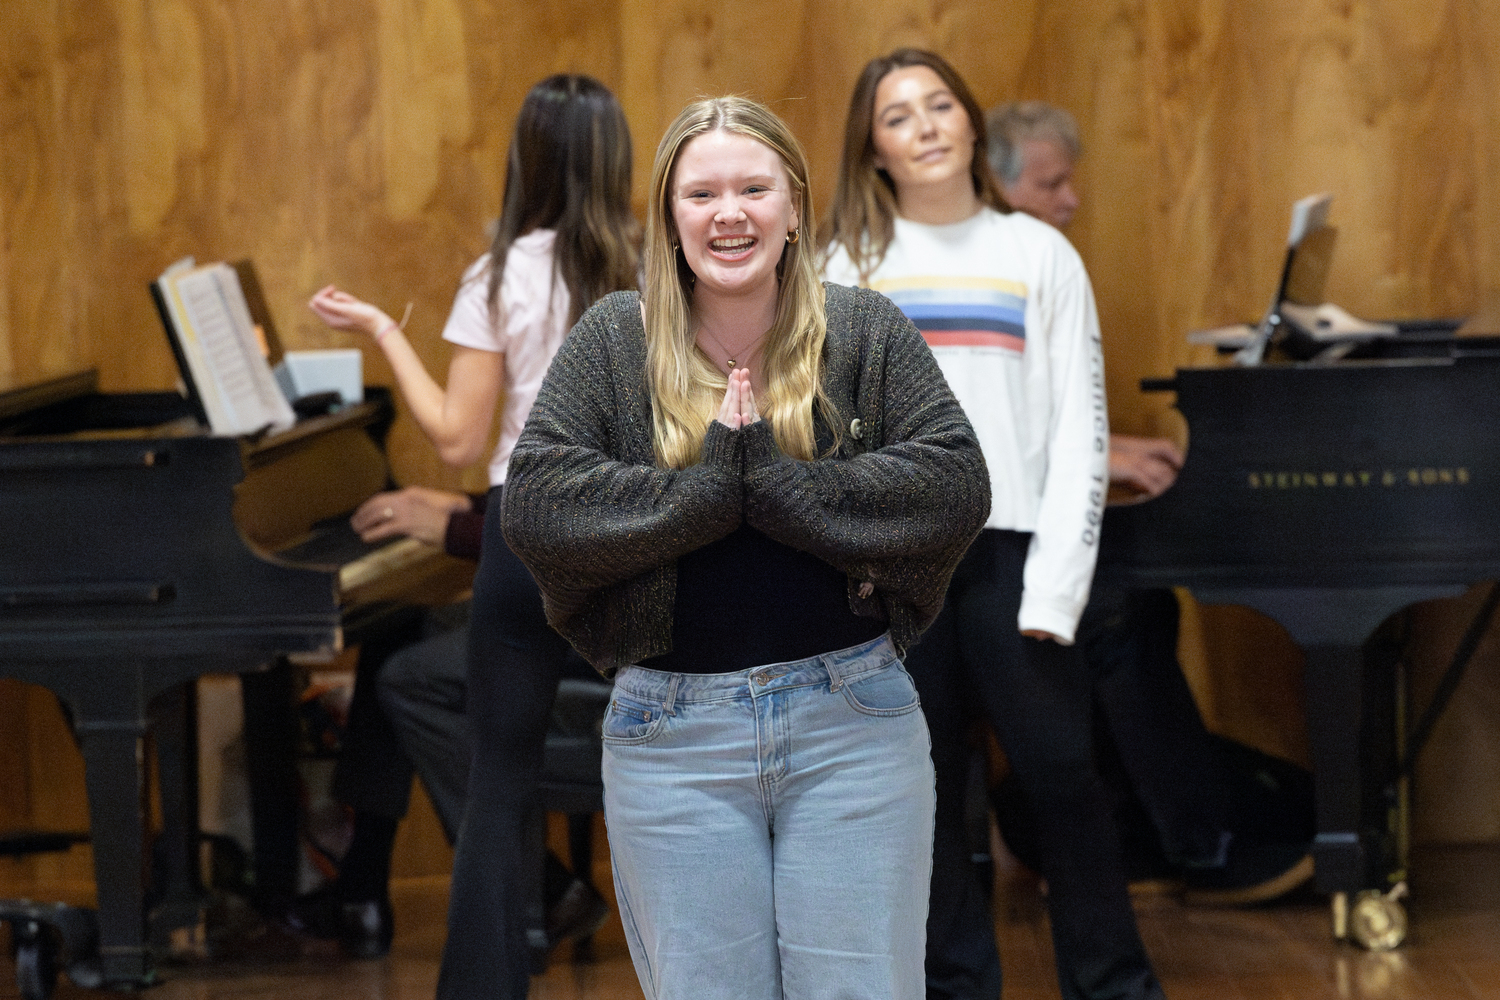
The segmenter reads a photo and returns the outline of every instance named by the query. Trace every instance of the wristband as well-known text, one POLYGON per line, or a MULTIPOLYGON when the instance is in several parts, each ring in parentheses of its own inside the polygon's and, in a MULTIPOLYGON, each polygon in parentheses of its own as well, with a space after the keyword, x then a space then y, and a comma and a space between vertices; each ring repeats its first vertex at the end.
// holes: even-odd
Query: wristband
POLYGON ((413 302, 409 301, 406 306, 401 321, 392 321, 378 332, 373 335, 373 338, 378 345, 392 330, 404 330, 404 325, 409 318, 413 307, 413 302))

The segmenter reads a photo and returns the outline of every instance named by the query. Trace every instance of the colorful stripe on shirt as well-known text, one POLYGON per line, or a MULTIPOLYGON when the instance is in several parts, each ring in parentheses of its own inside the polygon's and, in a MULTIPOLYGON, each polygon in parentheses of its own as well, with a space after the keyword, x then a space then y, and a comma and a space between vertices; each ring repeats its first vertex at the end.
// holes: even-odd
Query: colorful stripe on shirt
POLYGON ((1025 330, 1026 286, 1018 282, 983 277, 920 276, 901 279, 876 281, 871 286, 892 300, 916 325, 930 346, 976 346, 997 347, 1017 353, 1024 352, 1025 330))

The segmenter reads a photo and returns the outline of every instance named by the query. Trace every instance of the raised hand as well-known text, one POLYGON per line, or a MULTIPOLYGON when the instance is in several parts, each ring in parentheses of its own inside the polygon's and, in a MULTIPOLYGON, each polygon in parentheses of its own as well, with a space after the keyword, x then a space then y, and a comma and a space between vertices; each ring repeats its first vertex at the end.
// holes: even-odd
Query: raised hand
POLYGON ((389 326, 394 325, 389 316, 377 307, 329 285, 314 294, 307 305, 324 322, 333 328, 360 331, 373 336, 389 326))

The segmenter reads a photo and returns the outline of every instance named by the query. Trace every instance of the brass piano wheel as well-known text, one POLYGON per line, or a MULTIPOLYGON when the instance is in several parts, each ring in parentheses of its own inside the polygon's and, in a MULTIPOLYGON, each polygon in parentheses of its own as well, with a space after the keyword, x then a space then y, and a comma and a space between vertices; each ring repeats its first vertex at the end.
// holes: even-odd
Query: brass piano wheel
POLYGON ((1406 937, 1408 926, 1407 914, 1400 900, 1407 890, 1403 881, 1387 893, 1383 894, 1377 890, 1368 890, 1358 893, 1349 910, 1349 934, 1358 944, 1371 951, 1381 952, 1391 950, 1401 945, 1406 937))

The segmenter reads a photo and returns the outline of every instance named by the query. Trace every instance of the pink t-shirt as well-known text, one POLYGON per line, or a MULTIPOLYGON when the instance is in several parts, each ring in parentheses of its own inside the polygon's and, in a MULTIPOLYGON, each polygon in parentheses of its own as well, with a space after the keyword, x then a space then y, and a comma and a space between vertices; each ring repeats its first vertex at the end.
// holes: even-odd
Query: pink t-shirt
POLYGON ((500 285, 498 322, 492 322, 488 301, 490 254, 483 255, 465 272, 443 332, 444 339, 457 345, 504 354, 505 362, 499 440, 489 466, 489 481, 492 486, 504 483, 508 461, 552 359, 566 335, 570 298, 565 282, 553 276, 554 229, 536 229, 515 240, 510 247, 500 285))

